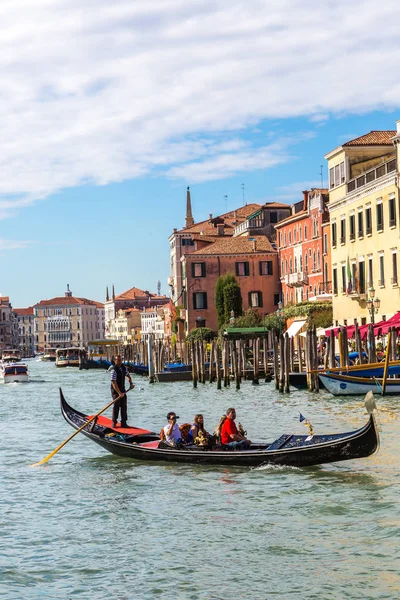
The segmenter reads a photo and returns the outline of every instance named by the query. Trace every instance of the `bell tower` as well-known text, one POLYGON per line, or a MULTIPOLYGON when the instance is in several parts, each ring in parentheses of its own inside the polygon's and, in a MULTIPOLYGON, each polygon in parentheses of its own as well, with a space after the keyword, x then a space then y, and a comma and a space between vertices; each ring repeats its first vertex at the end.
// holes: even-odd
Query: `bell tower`
POLYGON ((186 207, 185 228, 186 228, 190 227, 194 225, 194 220, 192 214, 191 200, 190 189, 188 185, 187 190, 186 207))

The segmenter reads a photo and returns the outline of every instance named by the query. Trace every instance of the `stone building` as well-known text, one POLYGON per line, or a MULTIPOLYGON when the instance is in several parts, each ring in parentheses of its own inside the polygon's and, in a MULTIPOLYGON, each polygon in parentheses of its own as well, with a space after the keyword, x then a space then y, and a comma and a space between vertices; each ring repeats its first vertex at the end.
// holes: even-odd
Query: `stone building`
POLYGON ((400 245, 399 238, 399 190, 398 186, 400 121, 396 130, 373 131, 343 144, 326 155, 329 171, 329 208, 331 227, 331 249, 333 293, 333 320, 340 324, 353 324, 356 319, 359 324, 369 322, 371 317, 367 302, 370 298, 379 299, 379 309, 375 316, 375 321, 392 316, 399 308, 399 291, 398 266, 400 245))
POLYGON ((18 325, 17 320, 12 308, 12 305, 8 296, 0 296, 0 353, 5 349, 18 349, 18 325))
POLYGON ((91 341, 104 338, 105 323, 104 318, 104 305, 93 300, 73 296, 68 286, 64 296, 41 301, 34 306, 35 326, 35 351, 41 351, 50 347, 84 347, 91 341))
POLYGON ((275 225, 277 233, 277 239, 280 267, 280 277, 282 288, 282 300, 284 305, 295 304, 308 300, 332 300, 332 287, 330 273, 329 231, 329 215, 327 204, 329 199, 328 190, 312 188, 311 191, 303 191, 303 200, 293 205, 291 215, 275 225))
POLYGON ((218 331, 218 317, 215 304, 215 286, 219 277, 231 273, 235 275, 241 290, 244 311, 251 308, 264 315, 275 311, 280 299, 280 286, 278 268, 278 257, 277 253, 266 236, 223 237, 193 252, 182 257, 182 270, 184 277, 184 301, 186 321, 186 332, 195 327, 206 327, 218 331))
POLYGON ((27 308, 18 308, 14 309, 18 325, 18 330, 19 348, 22 357, 33 357, 35 354, 35 343, 34 310, 32 306, 27 308))

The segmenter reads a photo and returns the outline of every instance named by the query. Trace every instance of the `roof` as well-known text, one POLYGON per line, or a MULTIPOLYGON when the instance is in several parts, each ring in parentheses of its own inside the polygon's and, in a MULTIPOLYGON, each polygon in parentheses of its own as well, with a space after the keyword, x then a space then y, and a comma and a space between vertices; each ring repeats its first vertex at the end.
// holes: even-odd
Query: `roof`
POLYGON ((217 226, 216 228, 212 222, 223 218, 223 223, 225 227, 225 230, 232 229, 232 234, 234 228, 257 210, 261 208, 261 205, 253 203, 254 204, 249 204, 223 214, 219 216, 196 223, 188 228, 184 228, 175 233, 199 233, 203 231, 205 235, 218 235, 217 230, 217 226))
POLYGON ((300 220, 305 217, 309 216, 308 210, 302 210, 290 216, 289 216, 275 224, 274 225, 275 229, 277 229, 286 224, 300 220))
POLYGON ((30 307, 26 308, 16 308, 12 310, 20 316, 28 315, 29 316, 34 314, 34 310, 33 307, 30 307))
POLYGON ((147 291, 145 291, 135 287, 133 287, 115 297, 115 300, 133 300, 140 297, 142 298, 145 297, 152 297, 155 295, 147 291))
POLYGON ((251 327, 247 328, 226 328, 224 331, 224 336, 231 338, 237 338, 235 339, 250 337, 266 337, 268 334, 268 330, 264 327, 251 327))
POLYGON ((253 236, 249 237, 245 236, 235 237, 222 237, 222 236, 207 247, 186 255, 185 256, 186 259, 198 255, 216 255, 266 253, 277 253, 266 236, 253 236))
POLYGON ((285 203, 275 202, 267 202, 261 206, 264 208, 290 208, 290 205, 285 203))
POLYGON ((9 297, 7 296, 0 296, 0 303, 9 303, 9 297))
POLYGON ((343 146, 354 146, 377 145, 392 145, 392 138, 397 134, 396 130, 386 130, 380 131, 374 130, 362 136, 358 137, 343 144, 343 146))
POLYGON ((43 300, 38 303, 34 305, 35 307, 46 306, 54 306, 77 305, 92 305, 99 307, 103 307, 104 305, 95 301, 84 298, 80 298, 72 296, 64 296, 60 297, 56 297, 49 300, 43 300))

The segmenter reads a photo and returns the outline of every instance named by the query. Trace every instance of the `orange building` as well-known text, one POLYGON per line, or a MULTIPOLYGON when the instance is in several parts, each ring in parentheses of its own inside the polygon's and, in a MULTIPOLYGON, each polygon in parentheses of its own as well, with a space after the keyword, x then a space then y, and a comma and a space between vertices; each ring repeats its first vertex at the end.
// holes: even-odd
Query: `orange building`
POLYGON ((195 327, 206 327, 218 331, 218 318, 215 303, 215 286, 219 277, 231 273, 235 275, 240 286, 243 304, 243 311, 251 308, 264 315, 275 311, 280 299, 280 286, 278 270, 278 258, 277 253, 266 236, 255 236, 221 237, 213 243, 209 243, 195 251, 182 257, 182 268, 184 288, 184 303, 186 310, 186 328, 188 332, 195 327))
POLYGON ((329 199, 328 190, 312 188, 311 190, 303 192, 303 201, 295 204, 293 208, 293 214, 275 225, 280 266, 280 278, 282 286, 282 298, 284 305, 297 303, 308 300, 332 300, 332 285, 331 280, 329 215, 327 204, 329 199))

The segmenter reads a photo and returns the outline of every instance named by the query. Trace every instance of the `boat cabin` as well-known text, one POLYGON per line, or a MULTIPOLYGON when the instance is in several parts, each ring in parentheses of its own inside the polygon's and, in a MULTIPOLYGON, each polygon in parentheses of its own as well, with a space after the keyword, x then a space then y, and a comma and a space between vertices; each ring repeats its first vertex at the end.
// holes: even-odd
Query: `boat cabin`
POLYGON ((57 348, 45 348, 41 360, 44 361, 55 362, 56 360, 56 354, 57 348))
POLYGON ((80 358, 83 353, 83 349, 78 347, 72 347, 68 348, 60 348, 56 349, 56 367, 80 367, 80 358))
POLYGON ((2 353, 2 361, 5 362, 17 362, 21 360, 21 355, 19 350, 15 349, 4 349, 2 353))

